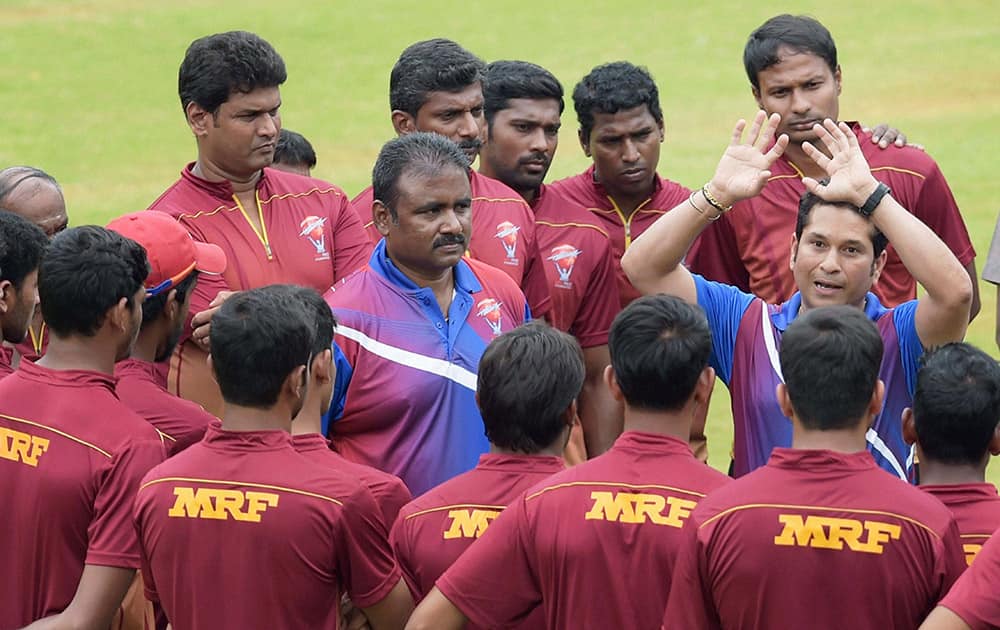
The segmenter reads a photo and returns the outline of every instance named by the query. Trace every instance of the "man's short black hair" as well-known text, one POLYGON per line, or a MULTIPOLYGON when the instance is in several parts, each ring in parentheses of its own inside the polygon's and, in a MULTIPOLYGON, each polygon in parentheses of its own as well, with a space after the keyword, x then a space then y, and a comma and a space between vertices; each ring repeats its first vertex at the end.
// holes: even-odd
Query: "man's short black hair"
POLYGON ((883 341, 875 325, 862 310, 851 306, 842 305, 812 309, 797 317, 783 334, 779 353, 781 369, 791 403, 803 426, 813 430, 833 430, 853 427, 862 420, 876 386, 883 352, 883 341))
POLYGON ((110 230, 96 226, 89 225, 66 230, 53 238, 39 268, 38 289, 42 314, 48 328, 58 336, 93 336, 102 326, 108 311, 124 297, 129 310, 142 307, 133 300, 150 271, 145 251, 141 245, 110 230))
POLYGON ((552 73, 538 65, 523 61, 512 61, 502 60, 489 63, 486 68, 484 86, 484 114, 487 122, 491 125, 497 112, 508 109, 510 99, 524 99, 539 100, 552 99, 558 102, 560 115, 564 109, 564 94, 562 85, 552 73))
POLYGON ((38 269, 49 244, 49 240, 41 229, 29 221, 18 215, 0 208, 0 280, 10 281, 16 290, 20 290, 26 277, 31 273, 38 269))
POLYGON ((831 72, 835 72, 838 66, 836 46, 828 29, 812 17, 783 14, 771 18, 750 34, 744 50, 744 64, 747 75, 754 88, 759 88, 759 73, 780 62, 779 51, 784 47, 796 53, 809 53, 822 58, 830 68, 831 72))
MULTIPOLYGON (((819 204, 850 210, 862 216, 858 207, 846 202, 829 202, 806 190, 800 199, 795 230, 796 241, 800 241, 804 230, 808 223, 810 215, 814 208, 819 204)), ((870 218, 864 217, 871 225, 870 239, 872 243, 874 260, 878 258, 886 248, 888 244, 888 238, 875 227, 870 218)), ((828 178, 824 178, 819 182, 824 185, 830 182, 828 178)))
POLYGON ((922 358, 922 366, 917 376, 917 383, 913 401, 914 424, 924 459, 954 465, 979 465, 986 456, 1000 417, 1000 364, 986 353, 966 343, 950 343, 931 351, 922 358))
POLYGON ((476 83, 482 83, 485 66, 483 61, 455 42, 447 39, 437 38, 414 43, 403 51, 390 72, 390 110, 404 112, 414 117, 427 101, 429 92, 458 92, 476 83))
POLYGON ((692 396, 699 377, 707 365, 712 346, 711 334, 706 317, 700 307, 673 296, 660 294, 641 297, 634 301, 615 317, 609 336, 609 347, 615 378, 628 406, 638 409, 672 411, 682 408, 692 396))
POLYGON ((541 322, 531 322, 501 335, 491 342, 480 359, 477 388, 479 404, 488 440, 498 447, 526 454, 536 453, 550 446, 560 437, 567 425, 565 414, 581 391, 585 374, 582 351, 574 338, 541 322))
POLYGON ((273 164, 279 163, 294 166, 304 166, 309 169, 315 168, 317 161, 316 154, 310 142, 302 134, 283 128, 279 131, 279 137, 274 150, 273 164))
POLYGON ((228 403, 248 407, 268 409, 277 403, 283 383, 298 366, 309 367, 314 339, 312 313, 306 314, 300 303, 288 300, 287 291, 279 287, 267 286, 235 294, 225 301, 219 311, 213 316, 210 343, 213 368, 224 400, 228 403))
POLYGON ((268 88, 280 86, 287 78, 285 65, 281 57, 270 44, 255 34, 243 31, 232 31, 203 37, 192 42, 188 48, 179 70, 178 90, 182 108, 185 112, 189 103, 194 102, 204 110, 213 114, 235 93, 249 93, 258 88, 268 88))
POLYGON ((273 285, 273 290, 277 292, 284 292, 288 300, 296 302, 307 316, 312 318, 313 340, 311 347, 311 355, 315 356, 326 350, 331 349, 336 326, 336 320, 331 308, 316 290, 303 286, 287 284, 289 285, 273 285))
POLYGON ((171 289, 154 296, 148 297, 143 301, 142 308, 143 313, 142 322, 143 327, 157 320, 163 312, 168 298, 171 291, 176 291, 175 299, 177 303, 182 304, 196 284, 199 272, 194 270, 171 289))
POLYGON ((51 185, 61 192, 61 188, 58 183, 51 175, 40 169, 28 166, 12 166, 0 170, 0 207, 3 207, 4 201, 20 186, 24 183, 30 180, 39 180, 47 183, 51 185))
POLYGON ((663 123, 663 116, 659 100, 658 89, 650 73, 646 69, 624 61, 620 61, 597 66, 576 85, 573 92, 573 100, 580 127, 580 132, 584 142, 588 142, 593 128, 596 114, 611 114, 645 105, 658 125, 663 123))
POLYGON ((468 157, 453 141, 437 134, 425 132, 416 132, 392 139, 382 147, 373 168, 372 179, 374 199, 381 201, 388 209, 393 220, 399 219, 395 206, 398 200, 398 182, 404 173, 412 173, 420 175, 434 175, 448 168, 455 168, 468 175, 468 157))

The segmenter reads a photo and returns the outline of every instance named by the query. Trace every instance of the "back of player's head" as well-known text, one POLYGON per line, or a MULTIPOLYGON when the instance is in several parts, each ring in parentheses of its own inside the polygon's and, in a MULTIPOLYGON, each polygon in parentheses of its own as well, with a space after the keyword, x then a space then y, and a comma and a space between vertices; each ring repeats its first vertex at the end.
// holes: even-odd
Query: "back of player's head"
POLYGON ((662 124, 663 116, 659 100, 658 89, 648 70, 625 61, 620 61, 597 66, 576 85, 573 92, 573 100, 579 123, 581 137, 585 142, 589 140, 594 124, 596 114, 611 114, 645 105, 656 122, 662 124))
POLYGON ((684 406, 691 397, 700 376, 707 365, 712 346, 711 334, 706 317, 700 307, 688 303, 676 297, 661 294, 642 297, 634 301, 616 316, 610 331, 609 347, 615 378, 627 405, 631 408, 664 411, 677 410, 684 406))
MULTIPOLYGON (((810 192, 805 190, 800 199, 795 230, 796 239, 800 241, 805 228, 809 222, 811 214, 817 205, 823 205, 850 210, 861 216, 860 208, 849 203, 843 202, 829 202, 810 192)), ((888 238, 875 227, 869 218, 865 218, 871 225, 871 236, 874 258, 878 258, 888 245, 888 238)), ((824 185, 830 182, 828 178, 824 178, 819 182, 824 185)))
POLYGON ((19 290, 27 276, 38 269, 49 243, 48 239, 42 230, 30 222, 16 214, 0 209, 0 280, 10 282, 14 288, 19 290))
POLYGON ((948 464, 979 464, 987 453, 1000 417, 1000 364, 984 352, 966 343, 950 343, 925 354, 918 376, 913 402, 914 425, 924 458, 948 464))
POLYGON ((53 238, 40 266, 38 287, 42 314, 48 328, 58 336, 93 336, 102 327, 106 313, 124 297, 128 309, 141 308, 134 299, 150 270, 145 251, 139 244, 112 231, 98 226, 82 226, 64 231, 53 238))
POLYGON ((253 408, 271 408, 277 403, 284 383, 296 368, 309 366, 314 342, 313 313, 307 313, 298 301, 288 300, 287 290, 277 287, 267 286, 237 293, 225 301, 219 311, 213 316, 210 340, 213 369, 223 398, 228 403, 253 408))
POLYGON ((744 64, 747 75, 754 88, 759 88, 759 73, 780 62, 779 52, 781 48, 786 48, 795 53, 807 53, 815 55, 824 60, 833 73, 838 67, 836 47, 831 34, 821 23, 811 17, 783 14, 771 18, 750 34, 744 50, 744 64))
POLYGON ((455 42, 447 39, 435 38, 414 43, 404 50, 393 67, 390 76, 390 108, 416 117, 420 109, 426 103, 429 92, 459 92, 473 84, 482 82, 485 65, 483 61, 455 42))
POLYGON ((829 306, 810 310, 796 318, 783 334, 779 354, 781 368, 790 401, 802 424, 806 429, 831 430, 853 427, 863 419, 877 384, 883 351, 883 341, 875 325, 862 310, 851 306, 829 306))
POLYGON ((501 448, 531 454, 551 446, 562 434, 567 425, 566 412, 581 391, 585 373, 582 350, 572 337, 541 322, 532 322, 501 335, 491 342, 482 356, 479 365, 477 390, 478 400, 487 436, 491 443, 501 448))
POLYGON ((286 285, 272 285, 272 290, 279 293, 284 293, 289 301, 295 302, 302 309, 304 314, 312 321, 313 339, 311 346, 311 352, 313 356, 331 348, 336 326, 336 320, 331 308, 317 291, 311 288, 290 284, 286 285))
POLYGON ((560 115, 564 109, 563 86, 552 73, 538 65, 523 61, 513 61, 501 60, 488 64, 485 71, 484 92, 484 114, 487 122, 491 124, 496 113, 508 108, 510 99, 523 99, 540 100, 551 99, 558 102, 560 115))
POLYGON ((203 37, 192 42, 188 48, 179 70, 178 90, 182 108, 186 111, 188 104, 194 102, 205 111, 213 113, 235 93, 248 93, 258 88, 277 87, 285 82, 287 75, 283 60, 271 45, 256 34, 243 31, 231 31, 203 37))
POLYGON ((32 181, 39 181, 47 183, 61 191, 61 188, 55 179, 43 170, 34 167, 26 166, 12 166, 0 170, 0 207, 4 207, 4 202, 16 189, 22 185, 32 181))
POLYGON ((416 132, 392 139, 383 146, 376 160, 372 174, 372 182, 374 199, 381 201, 389 210, 393 220, 399 218, 395 206, 398 199, 398 181, 404 174, 427 175, 434 175, 448 168, 456 168, 467 173, 469 161, 466 155, 454 142, 438 134, 423 132, 416 132))
POLYGON ((275 147, 273 164, 283 164, 303 167, 307 170, 314 168, 317 163, 316 154, 310 142, 303 136, 296 132, 283 128, 279 131, 279 137, 275 147))

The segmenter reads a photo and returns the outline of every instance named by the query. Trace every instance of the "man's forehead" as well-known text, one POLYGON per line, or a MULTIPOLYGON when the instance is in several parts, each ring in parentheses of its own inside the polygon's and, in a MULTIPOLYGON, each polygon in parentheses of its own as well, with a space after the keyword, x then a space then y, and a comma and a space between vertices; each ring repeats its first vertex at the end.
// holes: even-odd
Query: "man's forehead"
POLYGON ((484 100, 481 83, 476 82, 456 91, 433 91, 427 92, 425 102, 421 109, 426 108, 437 110, 453 108, 471 108, 482 105, 484 100))
POLYGON ((452 201, 463 198, 471 197, 471 185, 467 170, 449 166, 442 168, 434 168, 426 164, 415 164, 406 167, 401 173, 396 188, 400 199, 406 198, 410 202, 416 205, 422 205, 434 199, 452 201))
POLYGON ((541 98, 537 99, 527 98, 512 98, 507 100, 507 106, 497 112, 509 119, 519 119, 535 121, 560 122, 559 102, 552 98, 541 98))
POLYGON ((607 133, 624 133, 648 126, 653 126, 657 124, 646 103, 632 108, 620 110, 614 113, 594 112, 594 130, 607 133))
POLYGON ((818 203, 810 212, 803 230, 803 235, 819 235, 831 240, 846 241, 856 240, 870 243, 874 227, 872 223, 852 208, 836 205, 818 203))
POLYGON ((241 109, 268 110, 272 109, 280 104, 280 90, 278 86, 271 87, 257 87, 250 91, 235 90, 231 92, 228 99, 224 104, 233 109, 241 109))

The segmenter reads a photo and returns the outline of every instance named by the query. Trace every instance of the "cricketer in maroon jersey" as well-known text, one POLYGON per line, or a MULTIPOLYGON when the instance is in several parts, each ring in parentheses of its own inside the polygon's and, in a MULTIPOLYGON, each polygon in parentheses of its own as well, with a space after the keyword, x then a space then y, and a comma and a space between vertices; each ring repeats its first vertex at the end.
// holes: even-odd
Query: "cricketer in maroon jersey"
MULTIPOLYGON (((483 112, 483 75, 485 64, 470 52, 451 40, 437 38, 413 43, 401 53, 390 74, 390 103, 392 124, 397 136, 419 131, 436 133, 455 141, 473 164, 479 152, 486 127, 483 112)), ((469 169, 473 201, 473 232, 467 250, 471 257, 502 270, 516 282, 526 296, 534 318, 546 318, 551 307, 535 233, 534 219, 530 209, 520 196, 505 184, 469 169)), ((373 224, 373 192, 369 187, 351 202, 366 225, 373 244, 382 237, 373 224)))
MULTIPOLYGON (((0 208, 23 217, 40 228, 50 240, 56 234, 66 229, 68 220, 64 197, 60 186, 52 176, 38 168, 26 166, 13 166, 0 170, 0 208)), ((22 359, 35 361, 43 355, 48 343, 48 332, 41 315, 40 309, 36 309, 30 324, 27 329, 27 336, 12 342, 16 348, 17 359, 11 358, 15 363, 22 359)))
POLYGON ((976 562, 962 575, 924 623, 920 625, 919 630, 989 630, 1000 627, 1000 600, 997 596, 997 585, 1000 581, 1000 537, 992 537, 984 546, 976 562))
POLYGON ((728 478, 695 459, 686 441, 696 408, 707 403, 715 372, 707 366, 712 341, 705 318, 698 309, 678 299, 662 295, 639 298, 617 316, 610 334, 612 365, 607 371, 607 382, 616 399, 625 403, 625 431, 608 452, 556 475, 530 489, 497 518, 478 542, 470 547, 442 577, 411 618, 407 628, 460 628, 466 619, 483 627, 504 627, 539 606, 544 610, 545 627, 648 628, 658 625, 670 586, 668 577, 690 512, 705 494, 727 483, 728 478))
POLYGON ((107 227, 140 244, 146 252, 150 265, 150 272, 145 281, 145 299, 142 304, 142 326, 130 357, 115 365, 116 393, 127 406, 151 423, 164 436, 170 456, 202 439, 208 425, 218 420, 197 404, 169 393, 166 388, 166 378, 161 367, 171 356, 179 339, 187 317, 191 293, 201 274, 218 275, 226 268, 225 254, 215 245, 196 242, 180 224, 162 213, 139 212, 122 216, 112 221, 107 227))
POLYGON ((987 539, 1000 527, 1000 497, 995 486, 987 482, 985 475, 990 456, 1000 453, 998 422, 1000 418, 1000 365, 983 351, 964 343, 951 343, 929 351, 918 374, 912 409, 903 410, 903 434, 907 441, 915 445, 920 464, 920 487, 950 508, 955 516, 967 563, 971 564, 987 539))
MULTIPOLYGON (((11 212, 0 211, 0 342, 16 344, 24 340, 37 309, 38 299, 38 269, 48 244, 48 240, 43 232, 29 221, 11 212)), ((0 347, 0 379, 12 373, 15 348, 5 344, 0 347)))
MULTIPOLYGON (((478 376, 477 399, 491 447, 475 468, 430 490, 404 507, 389 536, 396 557, 416 600, 422 599, 433 587, 436 580, 483 534, 494 519, 529 488, 565 468, 561 455, 577 415, 576 400, 585 377, 580 346, 568 335, 538 322, 533 322, 505 333, 491 342, 480 360, 478 376)), ((536 628, 545 624, 540 610, 518 625, 524 628, 536 628)))
POLYGON ((221 398, 205 364, 207 326, 216 299, 222 291, 238 291, 275 283, 296 283, 322 291, 364 265, 372 249, 360 221, 342 190, 322 181, 269 168, 280 130, 280 87, 287 77, 283 60, 269 44, 252 33, 230 31, 198 39, 189 46, 179 72, 179 95, 187 123, 198 142, 197 160, 183 169, 180 178, 149 207, 169 214, 182 223, 197 241, 217 244, 225 253, 229 264, 221 277, 202 277, 191 298, 194 331, 186 331, 171 363, 169 391, 198 402, 215 415, 221 412, 221 398))
POLYGON ((764 628, 795 627, 872 629, 916 627, 964 569, 958 532, 952 514, 938 501, 879 469, 866 449, 865 433, 881 406, 884 388, 878 377, 883 344, 876 327, 859 308, 835 306, 810 310, 796 318, 783 335, 780 359, 785 382, 777 387, 780 405, 793 424, 793 448, 775 448, 767 465, 708 495, 693 512, 686 540, 675 567, 669 601, 663 621, 663 628, 764 628))
MULTIPOLYGON (((826 174, 802 149, 802 142, 818 143, 812 126, 827 118, 838 120, 842 82, 836 47, 828 30, 812 17, 784 15, 773 17, 751 34, 744 50, 744 65, 758 106, 769 114, 778 113, 783 119, 777 133, 790 136, 784 155, 772 165, 768 184, 758 196, 736 203, 732 211, 706 231, 688 254, 687 262, 695 272, 753 293, 772 304, 788 300, 796 289, 789 265, 792 236, 799 199, 805 189, 802 177, 822 178, 826 174)), ((850 123, 875 177, 889 186, 898 202, 927 225, 945 242, 969 273, 975 291, 971 318, 980 310, 973 248, 958 208, 941 171, 927 153, 912 147, 890 147, 882 151, 856 123, 850 123)), ((916 298, 916 283, 893 248, 889 247, 887 264, 873 290, 887 307, 916 298)))
MULTIPOLYGON (((140 539, 147 598, 160 602, 173 627, 180 629, 270 627, 338 628, 341 592, 347 592, 374 628, 401 626, 413 603, 393 559, 381 515, 368 489, 358 479, 296 451, 289 433, 293 418, 302 407, 314 350, 320 343, 313 315, 288 298, 282 287, 266 287, 242 292, 228 299, 213 317, 211 341, 213 373, 227 402, 221 425, 211 425, 204 440, 158 466, 145 477, 135 502, 135 520, 140 539)), ((319 360, 329 362, 332 336, 327 334, 319 360)))
POLYGON ((323 351, 330 348, 329 344, 323 345, 327 338, 333 339, 336 322, 332 311, 320 294, 308 288, 291 285, 284 285, 278 289, 286 292, 287 299, 296 301, 313 319, 312 327, 316 333, 317 341, 313 348, 314 360, 309 373, 309 387, 302 407, 292 424, 293 446, 300 452, 335 469, 355 477, 368 488, 378 506, 387 532, 392 526, 401 508, 413 498, 400 478, 372 467, 347 460, 334 450, 322 431, 322 416, 328 412, 331 402, 335 377, 335 364, 323 351))
POLYGON ((555 76, 540 66, 522 61, 497 61, 488 65, 485 72, 484 109, 488 133, 480 154, 480 171, 505 183, 531 204, 553 310, 550 321, 560 329, 575 336, 583 349, 587 375, 580 401, 581 426, 575 427, 565 453, 568 462, 574 464, 606 451, 621 432, 621 407, 614 402, 603 382, 603 371, 610 361, 607 346, 607 334, 619 306, 614 266, 606 231, 589 212, 569 200, 546 193, 543 181, 557 149, 561 114, 564 106, 562 86, 555 76))
POLYGON ((115 360, 128 356, 140 325, 143 282, 149 269, 141 246, 105 229, 91 226, 69 230, 53 238, 39 270, 39 290, 44 318, 53 334, 47 354, 36 363, 23 361, 16 372, 0 381, 0 496, 5 506, 4 530, 0 550, 8 569, 0 573, 0 627, 20 627, 45 617, 50 624, 71 627, 109 627, 140 563, 135 530, 130 526, 131 504, 143 475, 166 456, 157 431, 115 397, 113 371, 115 360))

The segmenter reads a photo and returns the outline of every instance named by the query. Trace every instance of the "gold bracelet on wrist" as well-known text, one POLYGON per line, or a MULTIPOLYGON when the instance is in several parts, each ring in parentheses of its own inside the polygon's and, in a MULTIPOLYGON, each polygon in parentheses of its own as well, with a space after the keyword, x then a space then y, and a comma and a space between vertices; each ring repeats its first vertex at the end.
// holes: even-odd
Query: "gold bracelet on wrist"
POLYGON ((710 216, 694 202, 694 197, 700 192, 696 190, 697 191, 692 191, 688 198, 689 203, 698 213, 703 215, 709 221, 716 221, 722 216, 721 212, 713 216, 710 216))
POLYGON ((733 206, 732 205, 724 206, 711 195, 706 184, 701 188, 701 192, 708 203, 720 212, 720 214, 725 213, 731 210, 733 206))

